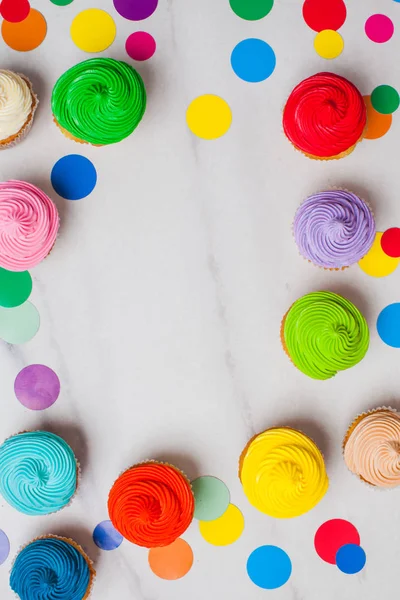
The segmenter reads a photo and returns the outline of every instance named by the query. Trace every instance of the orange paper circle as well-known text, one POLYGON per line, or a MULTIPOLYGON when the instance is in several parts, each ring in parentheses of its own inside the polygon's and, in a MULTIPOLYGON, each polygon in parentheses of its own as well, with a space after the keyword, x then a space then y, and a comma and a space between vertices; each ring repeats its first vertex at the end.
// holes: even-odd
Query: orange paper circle
POLYGON ((389 130, 391 126, 392 122, 392 114, 382 114, 376 111, 373 107, 371 101, 371 95, 366 95, 364 99, 367 110, 367 128, 364 137, 367 139, 377 139, 381 137, 386 134, 389 130))
POLYGON ((20 22, 14 23, 3 20, 1 29, 3 38, 6 44, 12 49, 23 52, 32 50, 38 47, 45 39, 47 31, 47 24, 45 19, 40 12, 32 8, 29 13, 26 19, 20 22))
POLYGON ((187 574, 191 568, 193 563, 193 552, 191 546, 184 540, 179 538, 171 544, 165 547, 153 548, 149 550, 148 559, 150 567, 154 574, 163 579, 170 580, 175 580, 180 578, 187 574))

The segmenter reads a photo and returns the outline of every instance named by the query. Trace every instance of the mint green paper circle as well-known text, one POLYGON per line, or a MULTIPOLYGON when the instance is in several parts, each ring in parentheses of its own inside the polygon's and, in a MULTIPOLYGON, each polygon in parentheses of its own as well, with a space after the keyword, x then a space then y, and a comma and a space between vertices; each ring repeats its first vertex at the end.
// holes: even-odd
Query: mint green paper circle
POLYGON ((39 329, 40 323, 40 316, 35 306, 28 301, 23 304, 14 308, 6 308, 0 307, 0 338, 10 344, 21 344, 27 342, 33 338, 39 329))
POLYGON ((230 493, 225 483, 217 478, 210 476, 203 476, 192 481, 192 488, 195 500, 195 506, 194 517, 201 521, 210 521, 220 518, 226 511, 230 502, 230 493))
POLYGON ((17 272, 9 271, 0 267, 0 307, 9 308, 17 307, 25 302, 29 297, 32 290, 32 279, 28 271, 17 272))

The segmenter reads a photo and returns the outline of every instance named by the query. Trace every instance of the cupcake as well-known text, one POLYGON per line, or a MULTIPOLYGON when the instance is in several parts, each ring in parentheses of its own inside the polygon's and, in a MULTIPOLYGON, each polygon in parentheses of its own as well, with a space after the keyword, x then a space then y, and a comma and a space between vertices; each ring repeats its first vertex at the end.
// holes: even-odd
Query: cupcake
POLYGON ((52 433, 45 431, 34 431, 17 434, 7 439, 0 447, 0 494, 6 502, 20 512, 29 515, 46 515, 60 510, 70 503, 77 489, 79 467, 72 450, 62 438, 52 433))
POLYGON ((59 227, 59 217, 57 209, 52 200, 41 190, 35 186, 26 182, 12 180, 5 182, 0 182, 0 267, 12 271, 24 271, 37 265, 49 254, 55 243, 59 227))
POLYGON ((169 465, 155 462, 146 462, 132 467, 124 472, 116 481, 111 489, 108 500, 108 508, 110 519, 121 535, 131 542, 140 546, 148 548, 167 546, 172 543, 186 531, 193 519, 194 513, 194 498, 190 483, 178 469, 169 465))
POLYGON ((95 572, 91 561, 78 544, 70 539, 49 535, 34 540, 22 549, 17 556, 12 567, 10 578, 10 587, 21 600, 85 600, 89 597, 95 576, 95 572))
POLYGON ((0 69, 0 149, 4 149, 10 147, 22 139, 28 132, 32 124, 35 111, 38 104, 37 96, 34 93, 30 81, 23 75, 15 73, 9 70, 0 69))
POLYGON ((348 369, 360 362, 367 352, 369 344, 369 330, 366 320, 357 308, 348 300, 332 292, 321 291, 307 294, 295 302, 283 318, 281 326, 281 340, 283 348, 295 366, 305 374, 312 378, 322 380, 329 379, 342 370, 348 369))
POLYGON ((293 226, 294 237, 301 255, 316 266, 326 269, 343 269, 356 263, 366 255, 371 247, 375 238, 376 230, 373 214, 366 202, 354 194, 345 190, 330 190, 311 195, 301 204, 296 213, 293 226))
POLYGON ((400 415, 394 410, 387 408, 379 408, 357 417, 350 426, 344 438, 343 447, 344 459, 349 470, 365 482, 373 486, 381 488, 393 488, 400 485, 400 415))
POLYGON ((146 92, 141 76, 127 63, 109 58, 94 58, 79 63, 65 72, 58 80, 53 89, 51 102, 53 115, 55 123, 67 137, 81 143, 88 143, 98 146, 119 142, 127 137, 135 130, 142 118, 146 107, 146 92))
POLYGON ((322 454, 314 442, 302 432, 286 427, 278 427, 269 429, 251 439, 241 455, 239 463, 239 476, 245 494, 252 505, 260 511, 274 518, 290 518, 299 516, 307 512, 317 505, 326 493, 329 483, 322 454))
POLYGON ((285 134, 294 147, 308 157, 321 160, 338 159, 348 155, 362 139, 366 126, 366 107, 362 96, 358 89, 349 81, 343 77, 330 73, 323 72, 307 78, 296 86, 290 95, 285 106, 283 114, 283 126, 285 134))

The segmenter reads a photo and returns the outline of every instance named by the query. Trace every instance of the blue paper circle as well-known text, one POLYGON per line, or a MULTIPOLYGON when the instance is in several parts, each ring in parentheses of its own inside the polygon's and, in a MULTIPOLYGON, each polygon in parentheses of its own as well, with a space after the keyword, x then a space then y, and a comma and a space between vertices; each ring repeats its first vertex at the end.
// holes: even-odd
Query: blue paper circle
POLYGON ((359 545, 353 544, 347 544, 338 549, 336 556, 336 562, 337 566, 343 573, 350 574, 355 574, 362 570, 365 565, 366 561, 366 556, 365 552, 359 545))
POLYGON ((114 550, 120 546, 123 540, 123 536, 117 531, 109 520, 106 520, 99 523, 96 527, 93 532, 93 540, 96 545, 103 550, 109 551, 114 550))
POLYGON ((390 346, 397 348, 400 348, 400 303, 393 303, 384 308, 379 315, 377 321, 377 331, 383 342, 390 346))
POLYGON ((247 562, 247 572, 251 580, 259 587, 265 589, 275 589, 284 585, 290 578, 292 570, 291 560, 285 551, 276 546, 266 545, 258 548, 251 553, 247 562))
POLYGON ((85 197, 91 193, 95 186, 97 181, 97 172, 92 162, 84 156, 75 154, 71 154, 63 157, 57 161, 52 170, 51 175, 51 182, 54 189, 61 197, 70 200, 79 200, 85 197))
POLYGON ((236 45, 231 54, 231 65, 236 75, 245 81, 250 82, 261 82, 268 78, 274 71, 276 64, 276 57, 274 52, 269 44, 260 39, 250 38, 242 41, 236 45))

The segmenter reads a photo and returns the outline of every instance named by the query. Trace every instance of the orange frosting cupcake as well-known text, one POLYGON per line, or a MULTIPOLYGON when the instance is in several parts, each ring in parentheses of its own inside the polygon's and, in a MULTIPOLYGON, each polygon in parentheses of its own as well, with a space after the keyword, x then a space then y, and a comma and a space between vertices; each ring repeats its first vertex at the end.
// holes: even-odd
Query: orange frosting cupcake
POLYGON ((108 508, 110 519, 117 530, 129 541, 143 547, 150 548, 165 546, 170 544, 183 534, 193 520, 194 510, 194 496, 189 482, 183 474, 174 467, 164 464, 153 462, 148 462, 131 467, 118 478, 111 489, 108 501, 108 508))

